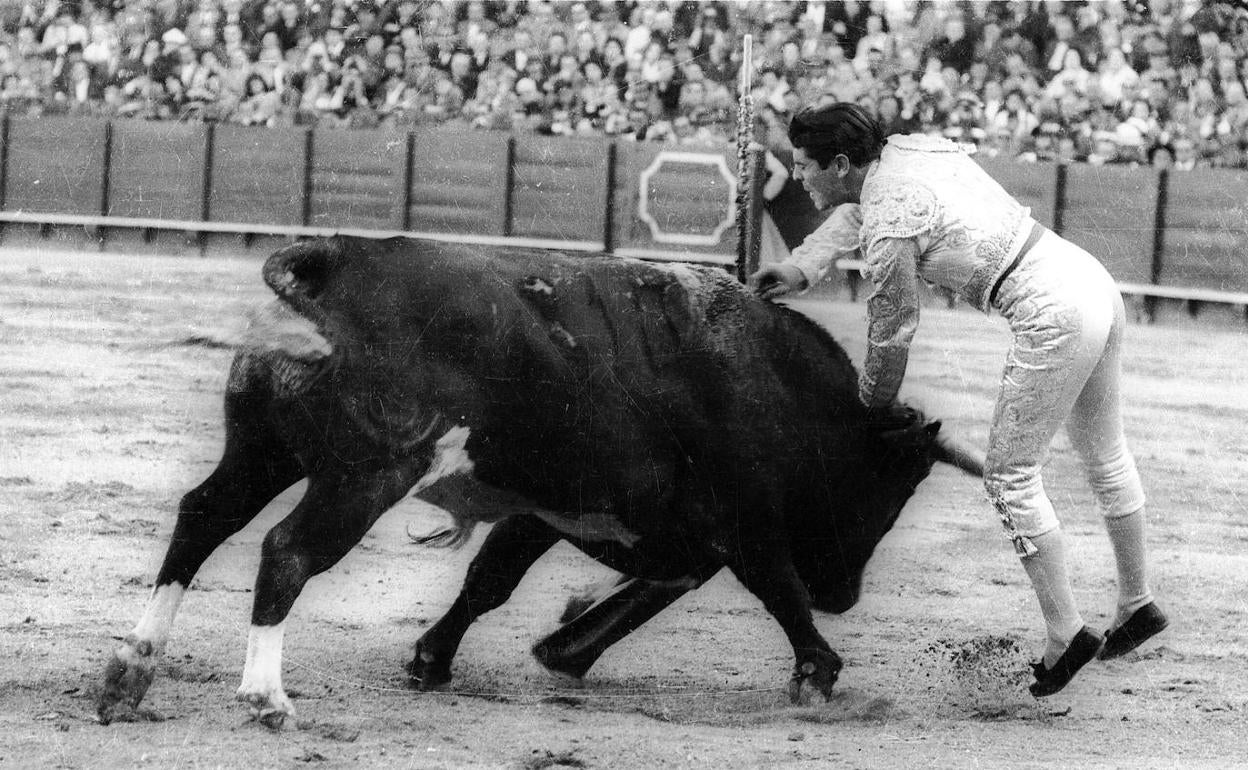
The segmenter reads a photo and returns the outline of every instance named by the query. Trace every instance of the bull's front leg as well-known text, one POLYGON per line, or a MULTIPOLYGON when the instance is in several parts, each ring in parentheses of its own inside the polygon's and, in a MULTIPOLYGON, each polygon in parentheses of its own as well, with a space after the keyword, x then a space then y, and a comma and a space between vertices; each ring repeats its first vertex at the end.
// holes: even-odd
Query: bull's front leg
POLYGON ((742 533, 741 542, 750 544, 750 548, 739 551, 739 560, 729 566, 745 587, 761 600, 767 610, 781 626, 793 647, 795 658, 795 667, 789 686, 790 700, 796 704, 800 699, 803 686, 808 683, 814 686, 827 700, 844 664, 815 628, 811 608, 811 599, 793 564, 787 547, 775 537, 776 533, 742 533))
POLYGON ((287 615, 308 579, 331 568, 356 544, 379 517, 411 488, 418 476, 407 465, 346 477, 311 477, 306 494, 290 514, 267 534, 263 542, 261 564, 257 579, 246 661, 237 698, 247 704, 254 718, 270 728, 279 729, 296 711, 282 684, 281 670, 283 642, 287 615))
MULTIPOLYGON (((297 461, 258 428, 243 439, 236 430, 228 436, 225 454, 219 466, 205 482, 182 498, 172 538, 143 617, 114 652, 106 667, 96 708, 102 724, 127 715, 139 705, 154 679, 156 664, 165 647, 184 592, 203 562, 221 543, 248 523, 272 498, 304 475, 297 461)), ((227 415, 237 418, 240 406, 227 402, 227 415)))
POLYGON ((448 612, 425 632, 416 643, 414 658, 405 666, 413 685, 422 690, 434 689, 448 683, 452 679, 451 664, 465 633, 476 618, 504 604, 530 567, 562 537, 558 532, 535 516, 519 515, 504 520, 494 526, 469 566, 463 587, 448 612))

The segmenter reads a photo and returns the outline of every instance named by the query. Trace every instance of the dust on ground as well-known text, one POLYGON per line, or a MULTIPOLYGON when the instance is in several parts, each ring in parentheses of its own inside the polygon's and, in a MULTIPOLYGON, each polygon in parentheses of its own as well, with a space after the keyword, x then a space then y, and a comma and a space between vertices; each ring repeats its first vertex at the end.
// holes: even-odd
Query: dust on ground
MULTIPOLYGON (((1128 433, 1149 491, 1155 586, 1174 623, 1158 641, 1121 660, 1091 664, 1065 692, 1039 702, 1026 693, 1028 662, 1041 645, 1042 627, 1028 584, 975 482, 941 467, 925 482, 869 565, 862 602, 846 615, 819 617, 819 628, 847 662, 832 700, 793 706, 785 695, 791 652, 777 625, 736 582, 723 573, 609 651, 578 688, 550 678, 528 655, 528 646, 553 627, 567 595, 608 573, 570 548, 560 545, 539 563, 505 606, 481 619, 464 639, 448 692, 409 691, 402 670, 416 638, 450 605, 477 542, 456 554, 420 548, 405 534, 440 524, 439 511, 410 499, 394 507, 339 566, 311 582, 295 607, 287 635, 284 680, 299 712, 295 725, 277 734, 252 723, 232 697, 241 673, 259 541, 300 495, 294 487, 208 561, 189 593, 139 720, 103 727, 94 722, 92 694, 112 646, 138 619, 171 530, 178 498, 210 472, 222 448, 221 399, 230 353, 176 341, 237 328, 249 308, 266 299, 257 261, 12 251, 0 254, 0 694, 0 766, 43 768, 207 767, 735 767, 796 766, 1225 767, 1242 763, 1248 715, 1248 529, 1247 334, 1237 318, 1195 323, 1177 315, 1156 326, 1130 326, 1125 384, 1128 433)), ((968 310, 925 309, 905 395, 958 435, 983 445, 1007 338, 1004 328, 968 310)), ((1045 480, 1070 536, 1076 595, 1090 625, 1104 628, 1114 601, 1112 554, 1068 443, 1059 437, 1045 480)), ((805 300, 794 303, 827 326, 860 361, 865 308, 845 301, 805 300)))

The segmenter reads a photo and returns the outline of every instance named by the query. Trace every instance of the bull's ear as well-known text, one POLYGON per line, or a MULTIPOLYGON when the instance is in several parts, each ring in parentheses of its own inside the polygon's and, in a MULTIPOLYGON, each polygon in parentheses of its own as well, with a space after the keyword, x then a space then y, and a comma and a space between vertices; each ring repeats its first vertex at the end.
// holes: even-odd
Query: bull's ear
POLYGON ((929 436, 933 437, 937 436, 942 426, 941 420, 934 420, 924 426, 924 430, 929 436))

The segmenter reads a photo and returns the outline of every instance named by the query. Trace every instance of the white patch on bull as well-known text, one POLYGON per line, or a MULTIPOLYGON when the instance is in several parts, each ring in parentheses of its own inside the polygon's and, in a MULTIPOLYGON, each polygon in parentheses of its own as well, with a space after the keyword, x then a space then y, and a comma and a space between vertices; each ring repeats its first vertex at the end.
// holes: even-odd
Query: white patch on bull
POLYGON ((413 486, 412 494, 422 500, 445 510, 453 519, 452 530, 420 535, 408 535, 422 544, 457 547, 466 543, 477 523, 496 522, 513 515, 526 514, 537 515, 562 534, 594 542, 615 541, 631 548, 641 537, 628 530, 614 516, 598 513, 582 514, 554 513, 519 494, 483 483, 473 475, 475 464, 465 448, 471 431, 465 426, 456 426, 438 439, 429 469, 413 486))
POLYGON ((294 715, 295 709, 283 689, 281 678, 281 669, 285 621, 274 626, 250 626, 247 655, 241 682, 236 698, 247 703, 255 717, 266 723, 280 723, 285 717, 294 715))
POLYGON ((642 538, 629 530, 614 516, 601 513, 588 513, 584 514, 558 513, 549 510, 537 509, 531 512, 562 534, 585 541, 594 542, 603 542, 614 541, 631 548, 642 538))
POLYGON ((528 277, 523 284, 523 290, 530 292, 543 295, 549 297, 555 293, 555 287, 549 282, 544 279, 537 277, 528 277))
POLYGON ((428 470, 413 486, 411 494, 429 503, 444 509, 453 519, 452 529, 423 536, 413 536, 414 540, 422 543, 457 548, 466 543, 477 523, 483 520, 470 503, 471 495, 464 492, 472 485, 475 464, 467 452, 466 444, 470 436, 470 428, 460 425, 450 429, 435 442, 434 454, 428 470))
POLYGON ((551 339, 558 344, 571 349, 576 348, 578 344, 575 337, 569 332, 558 322, 554 322, 550 326, 549 334, 551 339))
POLYGON ((248 326, 239 339, 239 348, 259 353, 275 352, 300 361, 311 362, 322 360, 332 353, 332 345, 318 330, 314 323, 294 310, 286 303, 280 300, 273 300, 250 312, 248 326))
POLYGON ((470 435, 470 428, 460 425, 450 429, 436 441, 434 454, 429 469, 415 484, 412 489, 412 494, 418 494, 445 478, 461 474, 471 474, 475 466, 466 449, 466 444, 470 435))
POLYGON ((131 636, 137 643, 148 642, 156 655, 163 652, 175 617, 185 592, 185 588, 176 582, 156 588, 149 600, 143 616, 133 630, 131 636))

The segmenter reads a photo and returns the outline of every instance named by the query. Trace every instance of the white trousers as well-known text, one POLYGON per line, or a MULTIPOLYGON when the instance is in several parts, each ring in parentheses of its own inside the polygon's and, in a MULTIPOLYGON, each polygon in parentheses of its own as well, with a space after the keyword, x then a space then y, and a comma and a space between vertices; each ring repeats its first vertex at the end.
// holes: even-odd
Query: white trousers
POLYGON ((1055 529, 1059 523, 1041 480, 1041 468, 1047 459, 1053 437, 1063 423, 1080 457, 1102 513, 1107 517, 1123 516, 1140 509, 1145 501, 1136 466, 1125 442, 1120 405, 1121 348, 1126 316, 1121 296, 1106 269, 1086 251, 1050 232, 1045 232, 1000 286, 994 305, 1007 320, 1015 338, 1006 360, 989 440, 985 478, 986 491, 1019 555, 1035 552, 1028 539, 1055 529))

